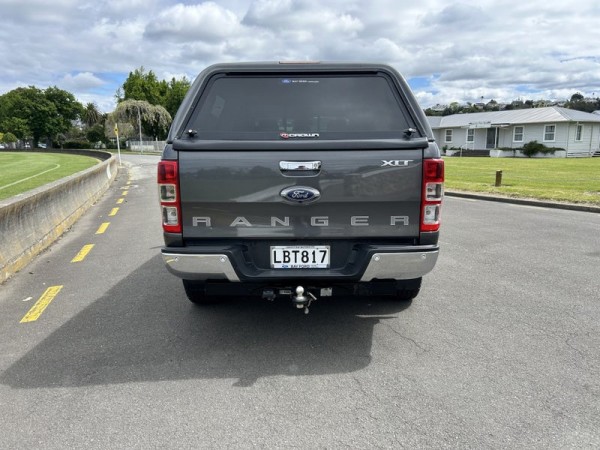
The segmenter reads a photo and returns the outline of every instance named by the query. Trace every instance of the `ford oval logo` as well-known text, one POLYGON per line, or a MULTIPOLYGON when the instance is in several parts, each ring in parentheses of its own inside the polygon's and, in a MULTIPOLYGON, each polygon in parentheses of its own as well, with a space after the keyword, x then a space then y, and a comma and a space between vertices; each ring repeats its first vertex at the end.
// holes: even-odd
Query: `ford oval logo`
POLYGON ((316 189, 309 187, 296 186, 287 188, 281 191, 280 195, 286 200, 295 203, 309 203, 315 201, 320 198, 320 192, 316 189))

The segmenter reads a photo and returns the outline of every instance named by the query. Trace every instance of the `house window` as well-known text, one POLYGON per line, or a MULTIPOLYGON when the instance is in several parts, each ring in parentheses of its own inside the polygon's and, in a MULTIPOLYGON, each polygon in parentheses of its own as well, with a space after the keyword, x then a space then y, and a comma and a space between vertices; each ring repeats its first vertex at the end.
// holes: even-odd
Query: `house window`
POLYGON ((467 129, 467 133, 466 142, 471 143, 475 142, 474 141, 474 129, 467 129))
POLYGON ((522 126, 516 126, 514 127, 513 140, 515 142, 523 142, 524 127, 522 126))
POLYGON ((576 130, 575 141, 580 142, 584 139, 582 137, 583 133, 583 125, 579 124, 578 123, 576 130))
POLYGON ((551 142, 555 141, 556 126, 554 125, 545 125, 544 130, 544 141, 547 141, 551 142))
POLYGON ((453 134, 453 130, 449 129, 446 129, 445 132, 445 141, 446 143, 450 143, 452 142, 453 134))

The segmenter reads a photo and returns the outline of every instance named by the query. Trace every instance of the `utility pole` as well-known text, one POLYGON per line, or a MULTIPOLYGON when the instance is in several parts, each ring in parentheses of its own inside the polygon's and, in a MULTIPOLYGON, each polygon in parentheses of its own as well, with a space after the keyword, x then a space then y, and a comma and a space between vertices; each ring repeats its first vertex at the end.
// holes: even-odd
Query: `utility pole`
POLYGON ((140 108, 141 107, 137 106, 138 112, 138 119, 139 137, 140 153, 143 153, 142 140, 141 118, 140 108))

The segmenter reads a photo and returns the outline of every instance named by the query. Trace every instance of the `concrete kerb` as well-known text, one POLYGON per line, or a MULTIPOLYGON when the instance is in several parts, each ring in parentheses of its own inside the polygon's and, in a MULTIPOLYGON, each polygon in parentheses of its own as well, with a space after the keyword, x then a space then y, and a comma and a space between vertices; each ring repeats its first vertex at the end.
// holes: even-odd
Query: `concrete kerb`
POLYGON ((445 194, 450 197, 456 197, 489 201, 515 204, 548 208, 559 209, 597 213, 600 213, 600 206, 586 205, 582 204, 564 203, 539 200, 496 196, 490 195, 456 191, 446 191, 445 194))
POLYGON ((81 215, 103 195, 117 175, 118 165, 116 157, 107 152, 91 151, 61 151, 61 153, 76 153, 103 159, 102 162, 86 170, 36 189, 0 202, 0 283, 4 282, 13 274, 25 267, 31 260, 54 242, 78 220, 81 215))

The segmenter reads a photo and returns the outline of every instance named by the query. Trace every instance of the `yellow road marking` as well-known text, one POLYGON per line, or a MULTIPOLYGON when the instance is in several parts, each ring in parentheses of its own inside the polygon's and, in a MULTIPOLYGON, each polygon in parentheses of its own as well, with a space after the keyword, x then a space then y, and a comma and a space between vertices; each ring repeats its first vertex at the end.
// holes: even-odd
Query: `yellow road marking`
POLYGON ((121 204, 125 201, 123 200, 125 199, 122 198, 118 199, 116 203, 119 204, 121 204))
POLYGON ((111 217, 116 215, 119 209, 118 207, 114 207, 116 208, 112 208, 111 213, 110 211, 109 216, 111 216, 111 217))
POLYGON ((102 223, 98 229, 95 234, 103 234, 107 229, 110 224, 110 222, 104 222, 106 223, 102 223))
POLYGON ((52 301, 58 294, 63 287, 63 284, 58 286, 52 286, 46 289, 44 293, 27 313, 21 320, 20 323, 24 323, 36 321, 52 301))
POLYGON ((126 196, 128 193, 128 191, 126 190, 122 192, 122 196, 126 196))
POLYGON ((83 261, 87 255, 92 249, 94 246, 94 244, 87 244, 89 245, 84 245, 78 254, 72 259, 71 263, 79 262, 83 261))

